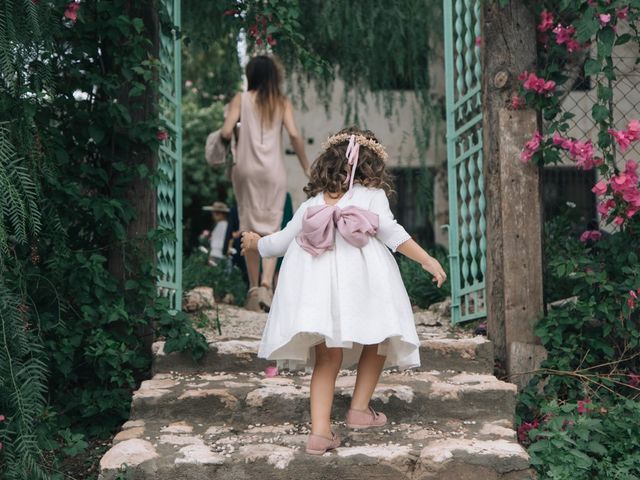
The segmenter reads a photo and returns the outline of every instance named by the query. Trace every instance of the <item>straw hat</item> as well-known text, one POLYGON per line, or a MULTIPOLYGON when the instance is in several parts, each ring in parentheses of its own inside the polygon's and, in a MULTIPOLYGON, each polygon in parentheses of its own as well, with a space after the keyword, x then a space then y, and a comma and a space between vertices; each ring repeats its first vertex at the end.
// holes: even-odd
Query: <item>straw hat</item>
POLYGON ((208 211, 225 213, 229 213, 230 209, 228 207, 224 202, 216 201, 211 206, 207 206, 203 207, 203 210, 208 211))

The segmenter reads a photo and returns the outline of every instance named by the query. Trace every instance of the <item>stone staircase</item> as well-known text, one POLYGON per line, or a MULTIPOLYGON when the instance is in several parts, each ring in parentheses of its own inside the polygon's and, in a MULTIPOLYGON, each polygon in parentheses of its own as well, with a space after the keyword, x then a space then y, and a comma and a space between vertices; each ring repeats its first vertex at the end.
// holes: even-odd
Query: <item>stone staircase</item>
POLYGON ((343 438, 343 445, 335 451, 319 457, 303 453, 309 427, 308 399, 310 375, 306 372, 287 372, 268 379, 263 372, 267 363, 255 356, 265 316, 226 306, 223 310, 223 336, 218 336, 213 328, 204 329, 211 346, 203 361, 197 364, 184 354, 165 354, 163 341, 154 344, 153 378, 142 383, 133 396, 130 421, 126 423, 101 461, 100 480, 119 480, 290 479, 320 480, 331 479, 362 479, 522 480, 534 478, 526 451, 517 443, 513 423, 516 387, 493 377, 493 355, 491 343, 481 336, 474 337, 439 325, 417 325, 421 341, 422 370, 416 371, 384 371, 371 405, 387 414, 390 423, 381 430, 349 431, 343 422, 355 380, 355 371, 343 370, 338 378, 333 412, 334 428, 343 438))

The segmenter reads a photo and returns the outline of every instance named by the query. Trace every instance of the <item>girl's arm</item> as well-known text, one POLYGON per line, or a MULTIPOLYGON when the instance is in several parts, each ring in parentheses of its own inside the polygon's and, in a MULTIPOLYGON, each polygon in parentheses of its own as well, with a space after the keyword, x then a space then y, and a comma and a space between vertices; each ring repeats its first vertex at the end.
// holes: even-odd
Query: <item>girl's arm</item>
POLYGON ((229 110, 226 116, 222 127, 221 132, 222 137, 226 140, 231 140, 234 128, 237 123, 240 119, 241 101, 241 93, 237 93, 232 100, 229 106, 229 110))
POLYGON ((433 280, 440 287, 446 279, 446 274, 437 260, 431 256, 414 241, 402 226, 397 223, 390 209, 387 197, 383 190, 378 190, 375 194, 371 204, 371 210, 379 215, 379 224, 377 237, 393 251, 397 251, 420 264, 423 268, 434 276, 433 280))
POLYGON ((244 255, 246 251, 258 251, 262 257, 280 257, 284 255, 291 243, 302 229, 302 219, 307 206, 303 203, 283 230, 263 237, 253 232, 243 232, 241 243, 241 254, 244 255))
POLYGON ((294 119, 292 106, 290 102, 286 99, 285 104, 283 122, 289 136, 291 144, 306 175, 309 176, 309 163, 306 154, 303 139, 298 130, 294 119))

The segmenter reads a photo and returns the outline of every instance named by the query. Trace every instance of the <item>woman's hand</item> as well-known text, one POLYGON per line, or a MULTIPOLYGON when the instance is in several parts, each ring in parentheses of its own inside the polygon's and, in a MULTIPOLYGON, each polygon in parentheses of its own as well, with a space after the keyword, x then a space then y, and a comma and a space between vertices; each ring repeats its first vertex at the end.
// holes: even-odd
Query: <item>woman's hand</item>
POLYGON ((426 262, 422 264, 422 268, 434 276, 433 281, 437 283, 437 287, 440 288, 447 278, 446 274, 440 263, 433 257, 428 257, 430 258, 426 262))
POLYGON ((241 255, 245 255, 247 251, 251 252, 253 251, 257 251, 258 240, 262 237, 254 232, 243 232, 241 235, 241 255))

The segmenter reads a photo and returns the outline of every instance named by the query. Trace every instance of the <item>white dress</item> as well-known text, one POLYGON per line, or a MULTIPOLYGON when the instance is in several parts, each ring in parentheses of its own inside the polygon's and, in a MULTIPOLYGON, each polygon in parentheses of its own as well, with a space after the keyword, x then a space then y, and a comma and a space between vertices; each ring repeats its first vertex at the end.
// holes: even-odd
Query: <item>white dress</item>
POLYGON ((355 185, 351 192, 344 195, 336 205, 341 208, 355 206, 379 214, 379 225, 376 237, 371 237, 364 247, 358 248, 346 242, 336 229, 335 247, 315 257, 301 248, 296 239, 302 228, 303 215, 308 207, 325 205, 324 196, 320 193, 304 202, 283 230, 260 239, 257 246, 262 257, 276 257, 284 255, 277 286, 259 350, 259 357, 274 360, 288 360, 289 366, 314 365, 314 346, 324 341, 328 347, 344 347, 343 368, 357 363, 363 345, 379 344, 378 353, 386 356, 386 367, 412 368, 420 365, 419 346, 411 305, 395 259, 390 252, 412 237, 394 219, 384 190, 355 185))

